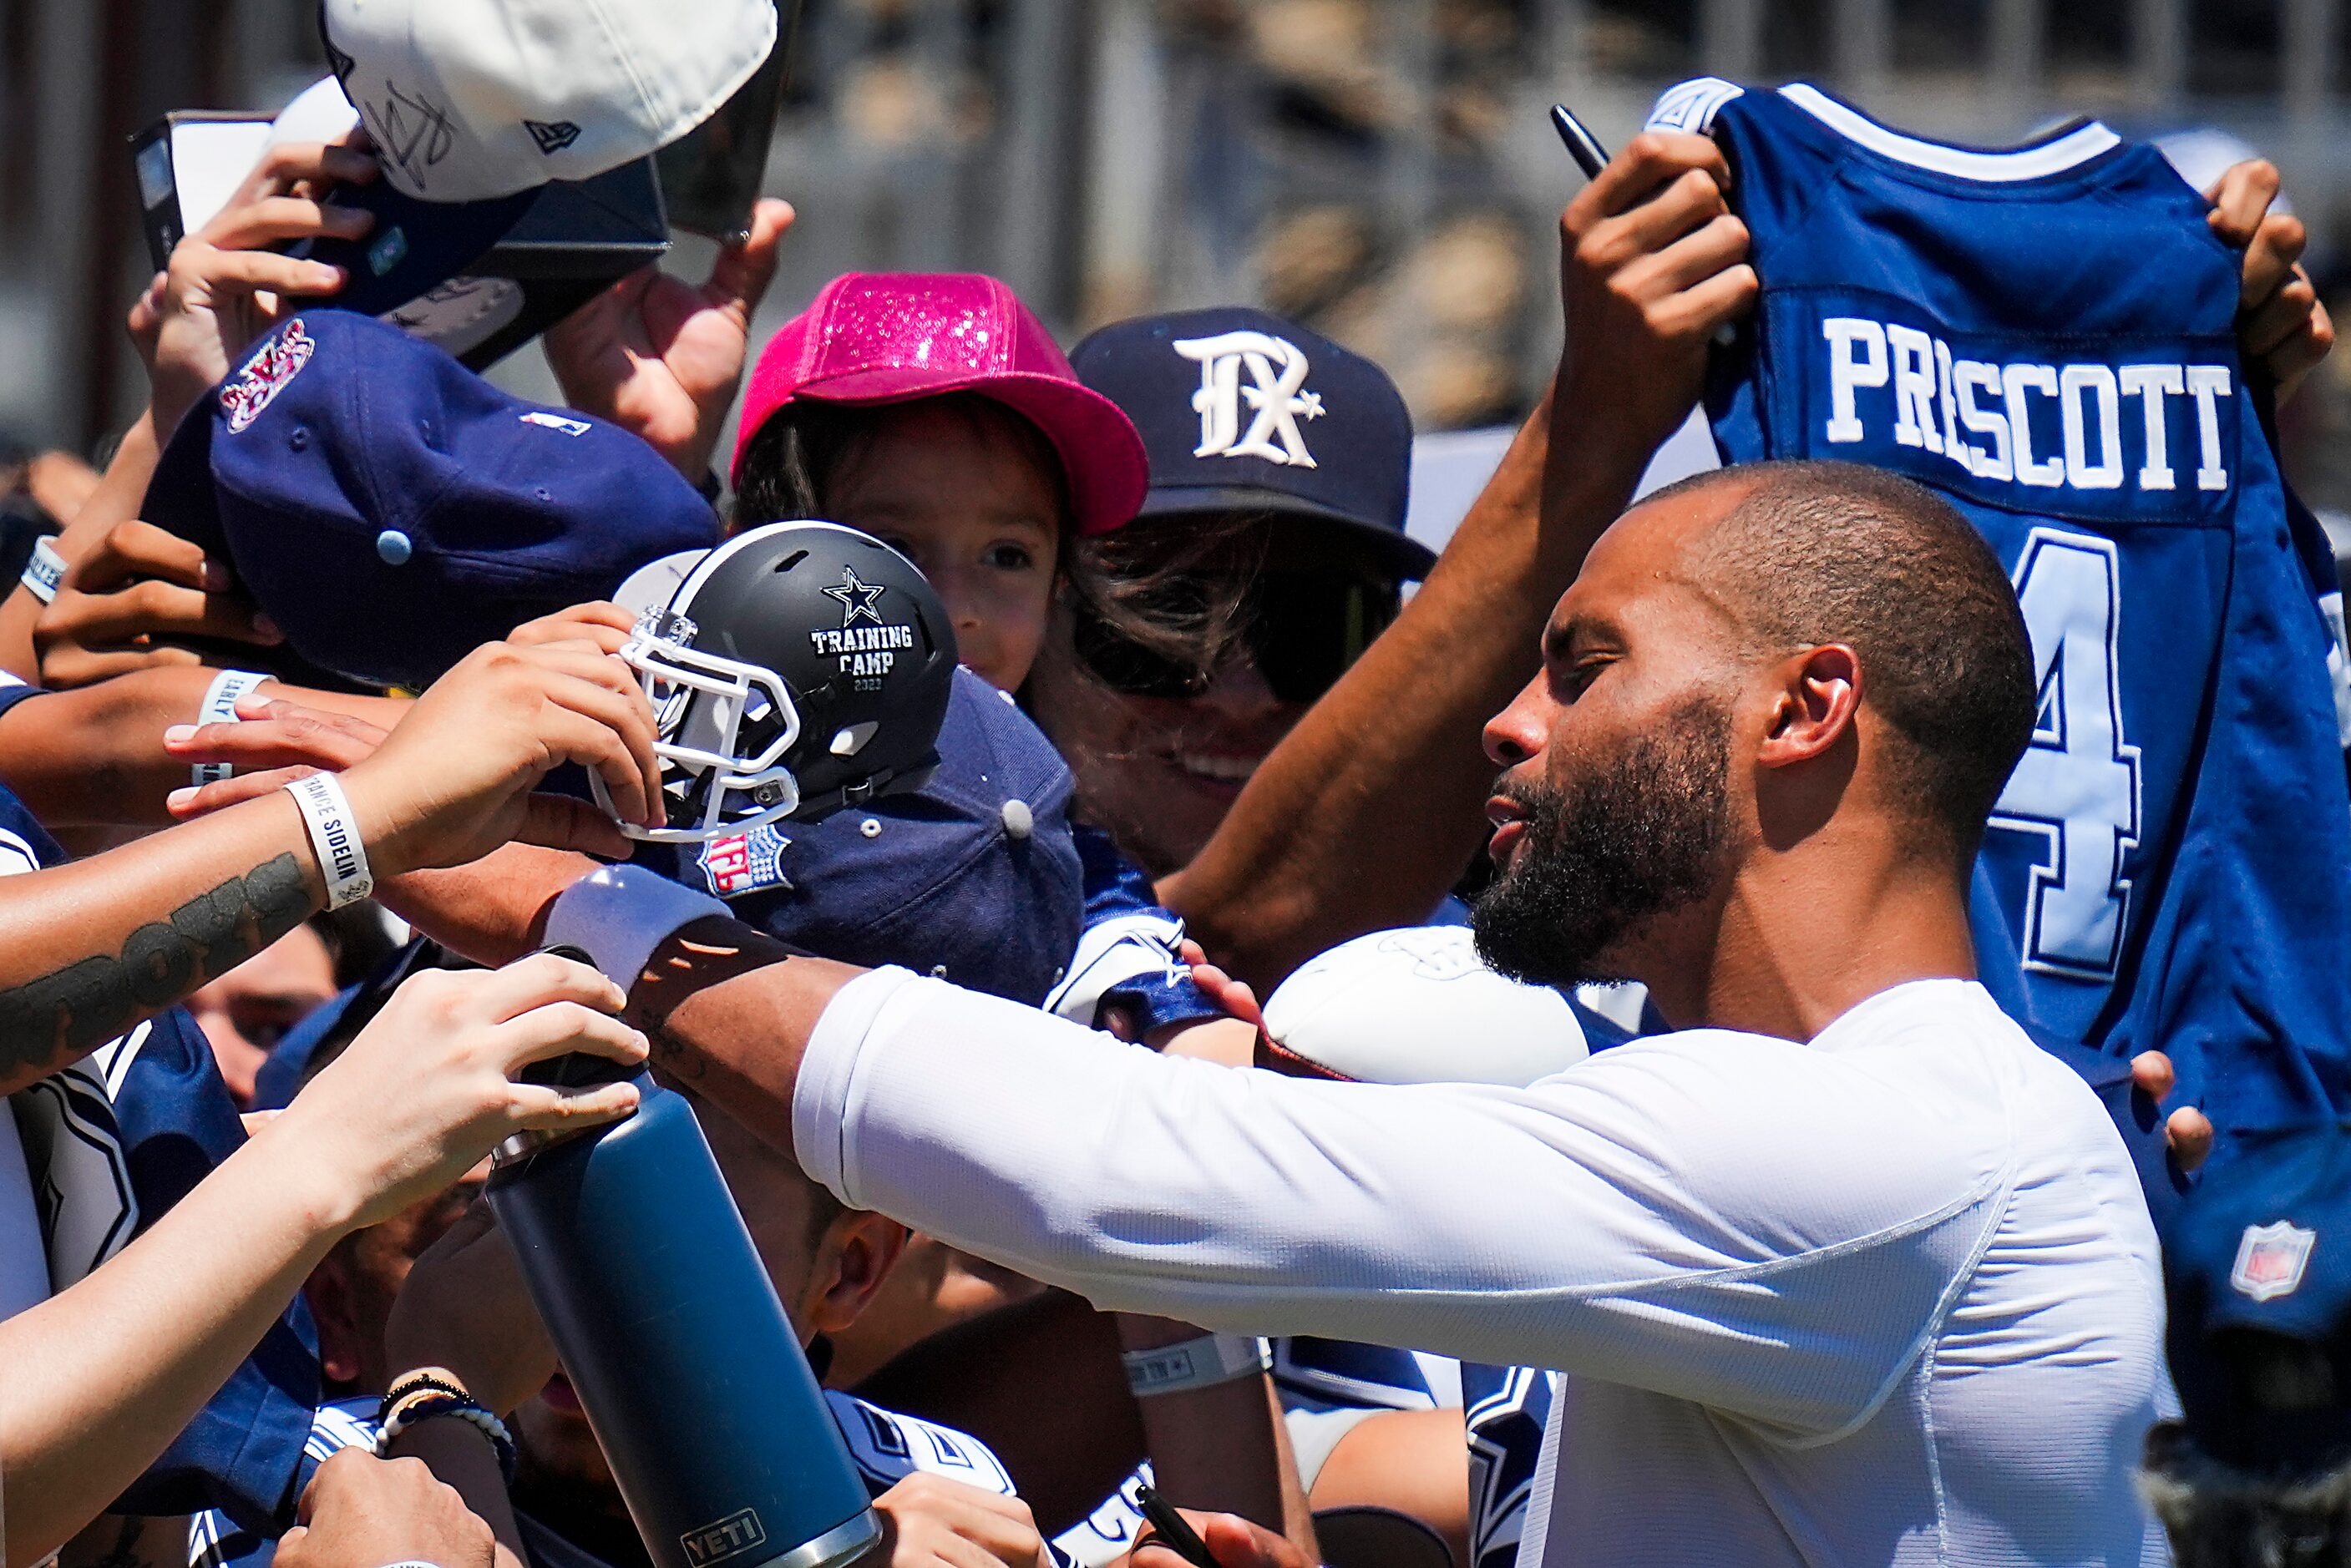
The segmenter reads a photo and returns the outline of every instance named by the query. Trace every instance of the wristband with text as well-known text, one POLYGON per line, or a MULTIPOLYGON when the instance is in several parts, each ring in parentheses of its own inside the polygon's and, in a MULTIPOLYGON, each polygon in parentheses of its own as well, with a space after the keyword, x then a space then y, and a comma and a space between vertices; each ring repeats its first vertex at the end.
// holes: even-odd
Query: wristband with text
POLYGON ((601 867, 578 879, 559 895, 551 909, 544 935, 548 947, 571 946, 587 953, 597 969, 626 992, 632 987, 654 952, 671 934, 703 917, 728 915, 727 906, 709 895, 687 888, 644 867, 620 865, 601 867))
POLYGON ((293 780, 283 786, 301 809, 308 833, 326 885, 329 909, 339 909, 371 897, 373 888, 372 876, 353 814, 335 775, 320 772, 293 780))
POLYGON ((20 577, 22 584, 45 605, 53 602, 67 570, 67 564, 48 536, 45 536, 36 541, 29 559, 20 577))
POLYGON ((1268 1371, 1272 1364, 1269 1346, 1262 1338, 1217 1334, 1153 1349, 1124 1352, 1122 1356, 1131 1391, 1139 1397, 1173 1394, 1214 1386, 1268 1371))
MULTIPOLYGON (((238 722, 236 704, 246 693, 274 677, 265 673, 226 669, 215 676, 204 696, 195 722, 201 724, 238 722)), ((197 763, 191 765, 192 783, 196 787, 234 777, 234 764, 226 762, 197 763)))

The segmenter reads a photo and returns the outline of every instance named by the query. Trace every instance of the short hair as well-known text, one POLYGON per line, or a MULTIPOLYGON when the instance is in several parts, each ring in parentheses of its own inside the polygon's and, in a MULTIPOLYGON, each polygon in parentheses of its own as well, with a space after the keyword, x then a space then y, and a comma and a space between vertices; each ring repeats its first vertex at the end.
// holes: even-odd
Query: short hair
POLYGON ((1748 489, 1700 544, 1698 569, 1723 589, 1757 640, 1785 649, 1840 642, 1853 647, 1862 665, 1865 698, 1903 743, 1888 752, 1896 785, 1889 803, 1938 830, 1963 859, 1975 854, 1986 820, 2032 733, 2037 708, 2031 640, 2010 580, 1983 538, 1949 504, 1918 483, 1882 470, 1840 462, 1787 461, 1750 464, 1694 476, 1649 499, 1734 483, 1748 489))

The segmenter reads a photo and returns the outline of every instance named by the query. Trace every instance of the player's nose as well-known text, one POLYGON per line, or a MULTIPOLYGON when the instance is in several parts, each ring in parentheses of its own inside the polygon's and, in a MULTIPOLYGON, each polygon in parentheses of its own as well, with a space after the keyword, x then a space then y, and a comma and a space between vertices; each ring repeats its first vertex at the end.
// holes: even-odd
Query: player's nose
POLYGON ((1548 703, 1541 676, 1537 677, 1500 712, 1488 722, 1482 733, 1485 754, 1499 767, 1512 767, 1540 753, 1549 729, 1548 703))

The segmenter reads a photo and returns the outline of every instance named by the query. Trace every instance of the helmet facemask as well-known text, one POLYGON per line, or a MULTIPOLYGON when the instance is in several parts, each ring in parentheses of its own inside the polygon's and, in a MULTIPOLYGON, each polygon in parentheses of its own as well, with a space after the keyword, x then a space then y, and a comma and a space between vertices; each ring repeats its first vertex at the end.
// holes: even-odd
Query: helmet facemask
MULTIPOLYGON (((666 843, 702 843, 790 816, 800 805, 799 784, 785 761, 801 734, 801 718, 781 677, 763 667, 691 647, 697 628, 687 617, 648 608, 619 656, 638 672, 656 719, 655 752, 668 825, 650 829, 621 820, 622 831, 633 839, 666 843)), ((599 806, 617 817, 602 778, 590 773, 591 786, 599 806)))

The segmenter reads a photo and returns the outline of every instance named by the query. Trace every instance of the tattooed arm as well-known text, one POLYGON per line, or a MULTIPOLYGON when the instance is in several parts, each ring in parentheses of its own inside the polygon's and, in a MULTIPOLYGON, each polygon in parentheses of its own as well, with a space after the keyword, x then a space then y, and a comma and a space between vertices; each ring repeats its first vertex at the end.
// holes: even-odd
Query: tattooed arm
MULTIPOLYGON (((76 864, 0 879, 0 1094, 26 1086, 166 1007, 257 951, 321 906, 325 890, 298 808, 281 791, 76 864)), ((581 802, 531 793, 547 772, 568 761, 595 768, 634 820, 658 820, 651 714, 629 669, 593 650, 513 648, 501 642, 475 651, 411 708, 379 751, 341 776, 373 873, 380 877, 466 862, 510 840, 618 854, 627 846, 612 823, 581 802)))

